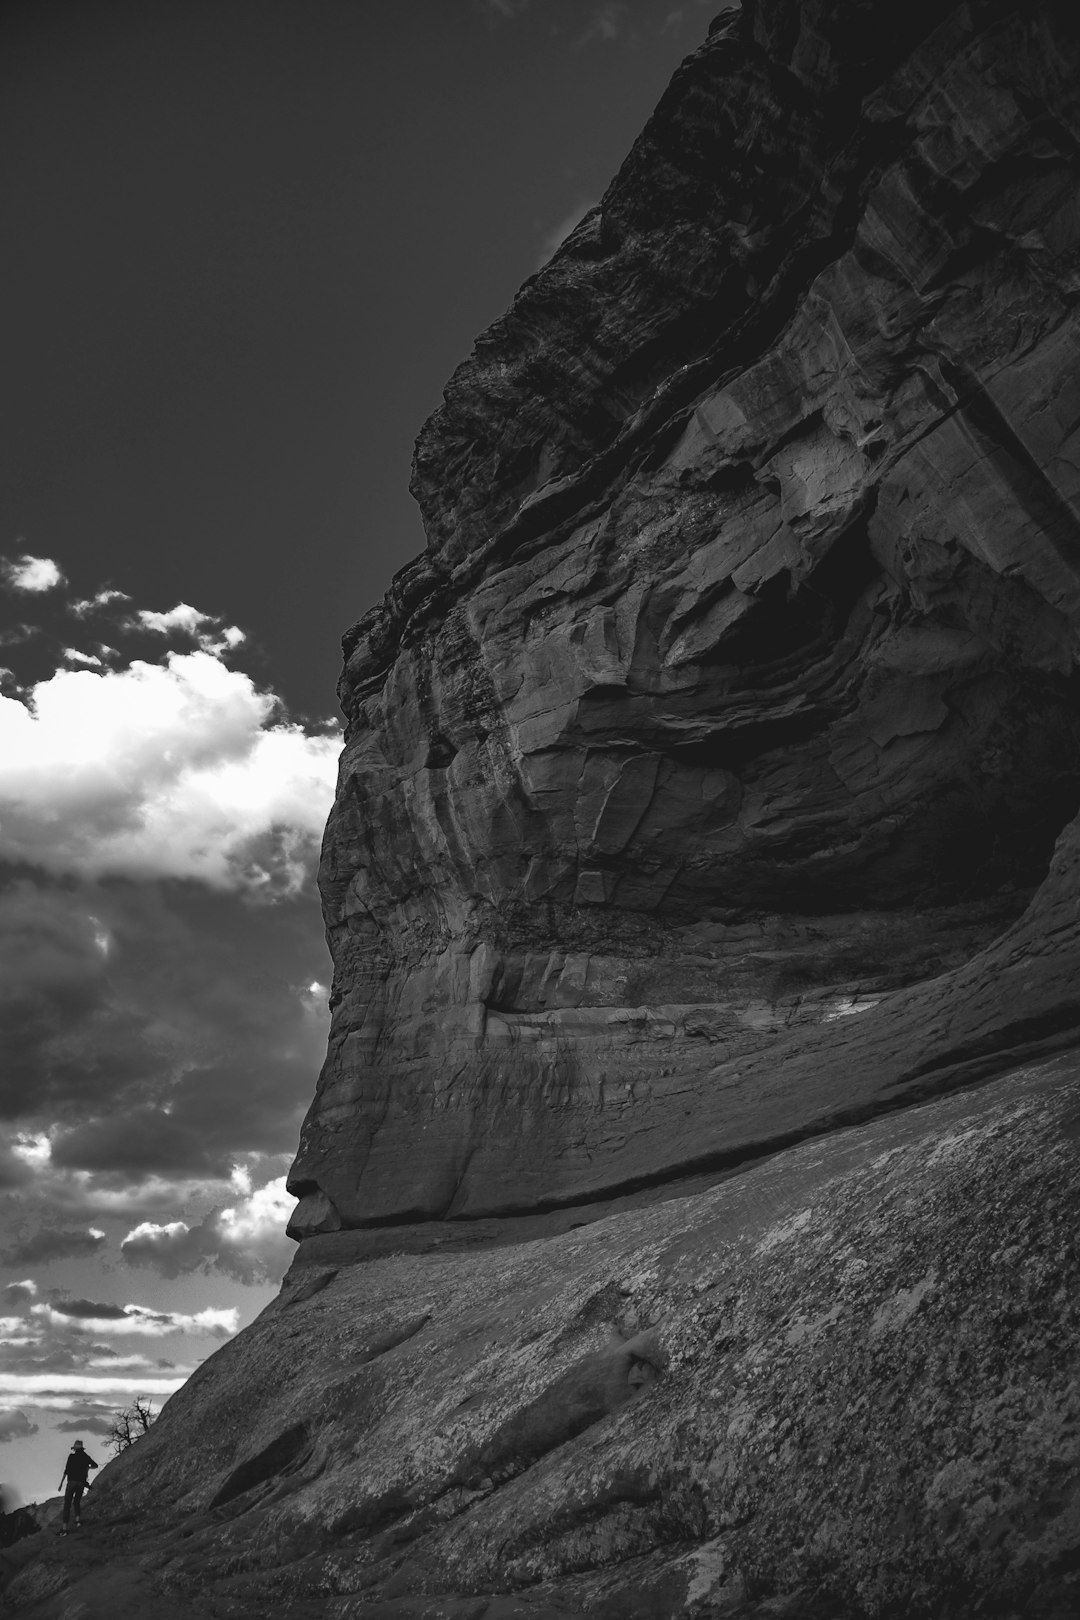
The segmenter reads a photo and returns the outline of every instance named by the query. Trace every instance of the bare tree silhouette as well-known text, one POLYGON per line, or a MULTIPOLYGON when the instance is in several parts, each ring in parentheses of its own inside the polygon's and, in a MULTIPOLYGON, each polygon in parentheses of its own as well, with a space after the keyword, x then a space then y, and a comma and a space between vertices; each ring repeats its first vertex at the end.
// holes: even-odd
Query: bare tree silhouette
POLYGON ((132 1405, 116 1412, 108 1440, 116 1455, 130 1446, 147 1431, 158 1415, 153 1411, 152 1401, 138 1396, 132 1405))

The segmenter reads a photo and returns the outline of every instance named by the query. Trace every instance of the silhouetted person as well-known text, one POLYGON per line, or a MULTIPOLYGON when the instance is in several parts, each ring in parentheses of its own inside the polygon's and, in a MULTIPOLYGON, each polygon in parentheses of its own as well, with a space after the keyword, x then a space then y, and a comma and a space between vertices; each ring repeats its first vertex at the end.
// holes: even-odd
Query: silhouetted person
POLYGON ((83 1493, 88 1487, 89 1471, 99 1466, 87 1453, 81 1440, 76 1440, 66 1462, 60 1484, 62 1488, 66 1482, 63 1512, 63 1526, 60 1534, 67 1534, 72 1508, 74 1508, 75 1527, 80 1528, 80 1506, 83 1493))

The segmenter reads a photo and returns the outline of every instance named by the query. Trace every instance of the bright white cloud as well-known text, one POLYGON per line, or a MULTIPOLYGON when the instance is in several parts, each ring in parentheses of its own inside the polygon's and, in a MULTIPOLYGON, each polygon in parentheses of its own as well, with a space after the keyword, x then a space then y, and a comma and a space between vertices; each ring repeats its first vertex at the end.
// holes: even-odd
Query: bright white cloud
POLYGON ((234 650, 246 640, 246 634, 237 626, 224 625, 219 617, 206 614, 188 604, 182 603, 165 613, 138 609, 130 626, 163 635, 182 634, 195 641, 201 650, 219 658, 227 652, 234 650))
POLYGON ((48 1164, 51 1156, 51 1141, 46 1133, 25 1133, 21 1132, 16 1134, 11 1146, 12 1153, 34 1168, 39 1169, 48 1164))
POLYGON ((137 610, 136 617, 142 628, 165 635, 178 631, 182 632, 194 638, 198 635, 203 625, 214 622, 212 617, 187 604, 180 603, 174 609, 161 613, 150 610, 137 610))
POLYGON ((340 742, 339 734, 307 735, 299 725, 273 721, 278 702, 243 673, 226 668, 211 650, 168 654, 163 665, 137 661, 123 671, 60 670, 31 689, 26 702, 0 695, 0 855, 67 875, 189 878, 220 889, 271 896, 296 893, 306 880, 332 797, 340 742))
POLYGON ((229 1207, 212 1211, 194 1228, 181 1219, 161 1224, 145 1220, 130 1231, 120 1244, 121 1252, 128 1264, 151 1266, 167 1277, 198 1269, 222 1271, 246 1283, 281 1276, 287 1265, 293 1248, 284 1231, 295 1206, 295 1200, 286 1190, 283 1177, 252 1190, 249 1172, 236 1165, 232 1179, 234 1190, 244 1195, 229 1207))
POLYGON ((15 560, 0 558, 0 576, 9 589, 25 593, 38 594, 51 590, 64 583, 64 576, 56 563, 52 559, 23 554, 15 560))
POLYGON ((296 1206, 296 1199, 286 1191, 285 1182, 284 1177, 254 1191, 235 1206, 223 1209, 218 1219, 219 1227, 226 1242, 237 1247, 246 1247, 256 1245, 282 1233, 296 1206))
POLYGON ((107 587, 100 590, 91 598, 72 601, 68 606, 68 611, 77 617, 85 618, 96 609, 105 608, 115 602, 126 602, 132 599, 126 592, 107 587))
MULTIPOLYGON (((5 1405, 3 1397, 22 1397, 24 1401, 29 1395, 46 1394, 58 1395, 68 1392, 83 1398, 118 1394, 128 1396, 132 1388, 132 1376, 121 1377, 97 1376, 81 1373, 0 1373, 0 1406, 5 1405)), ((185 1377, 161 1378, 139 1378, 138 1392, 147 1396, 171 1394, 185 1382, 185 1377)), ((35 1400, 34 1405, 44 1404, 35 1400)))
POLYGON ((64 648, 62 656, 66 662, 86 667, 97 668, 102 667, 103 660, 99 656, 84 653, 74 648, 64 648))
POLYGON ((166 1223, 142 1222, 130 1231, 122 1241, 121 1248, 128 1246, 136 1247, 143 1244, 165 1248, 177 1244, 192 1230, 189 1224, 181 1219, 166 1223))

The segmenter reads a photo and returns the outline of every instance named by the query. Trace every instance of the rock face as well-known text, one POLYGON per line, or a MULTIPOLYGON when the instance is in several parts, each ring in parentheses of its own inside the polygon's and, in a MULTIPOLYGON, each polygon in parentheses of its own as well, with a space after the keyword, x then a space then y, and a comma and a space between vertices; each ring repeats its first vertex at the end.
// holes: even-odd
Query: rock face
POLYGON ((336 971, 330 1051, 293 1171, 296 1236, 393 1220, 475 1217, 570 1204, 791 1141, 1080 1035, 1075 879, 1080 762, 1076 652, 1080 603, 1080 219, 1077 197, 1080 85, 1075 19, 1069 6, 760 0, 724 17, 680 71, 608 193, 459 369, 417 445, 414 480, 429 548, 348 636, 341 696, 350 724, 320 875, 336 971))
POLYGON ((278 1302, 195 1373, 141 1440, 105 1469, 86 1505, 83 1540, 54 1540, 10 1582, 5 1603, 43 1620, 230 1616, 266 1620, 713 1620, 722 1615, 842 1620, 849 1616, 1063 1620, 1075 1614, 1080 1560, 1080 1258, 1075 1241, 1080 1163, 1080 1064, 1072 1053, 966 1091, 801 1145, 709 1188, 593 1214, 561 1235, 533 1216, 533 1242, 475 1243, 462 1223, 410 1229, 430 1246, 410 1255, 408 1233, 340 1232, 303 1242, 278 1302))
POLYGON ((347 742, 320 875, 336 971, 330 1051, 295 1163, 297 1257, 274 1306, 203 1366, 94 1487, 82 1539, 32 1538, 7 1552, 5 1605, 34 1619, 289 1620, 1067 1620, 1080 1600, 1080 702, 1080 29, 1064 4, 747 0, 684 66, 604 199, 477 346, 419 440, 414 477, 430 547, 346 638, 347 742))

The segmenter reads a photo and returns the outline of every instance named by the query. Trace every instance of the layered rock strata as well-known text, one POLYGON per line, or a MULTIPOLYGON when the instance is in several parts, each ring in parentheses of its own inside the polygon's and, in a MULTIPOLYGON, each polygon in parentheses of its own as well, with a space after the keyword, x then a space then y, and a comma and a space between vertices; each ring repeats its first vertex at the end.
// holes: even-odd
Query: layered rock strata
POLYGON ((417 446, 414 481, 429 548, 346 638, 347 740, 320 875, 335 974, 330 1049, 293 1172, 296 1236, 387 1221, 475 1218, 576 1203, 745 1156, 971 1078, 1080 1032, 1076 906, 1080 564, 1080 77, 1075 20, 1067 6, 752 0, 685 63, 607 194, 459 368, 417 446))

